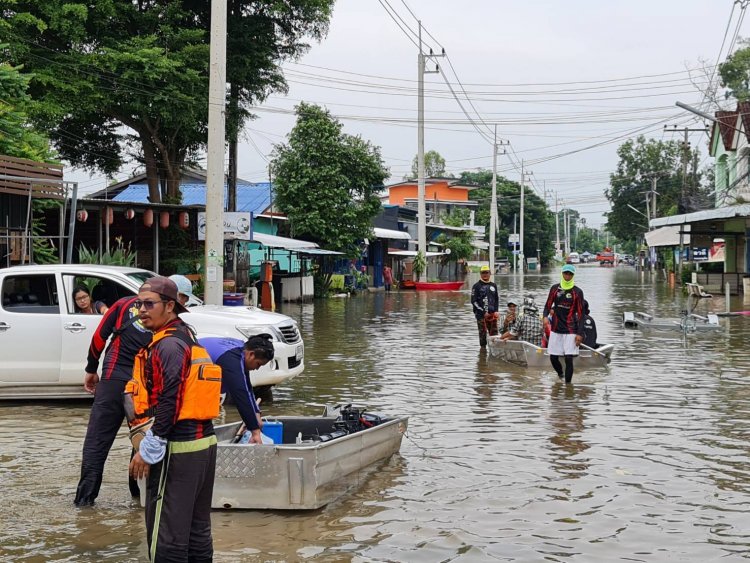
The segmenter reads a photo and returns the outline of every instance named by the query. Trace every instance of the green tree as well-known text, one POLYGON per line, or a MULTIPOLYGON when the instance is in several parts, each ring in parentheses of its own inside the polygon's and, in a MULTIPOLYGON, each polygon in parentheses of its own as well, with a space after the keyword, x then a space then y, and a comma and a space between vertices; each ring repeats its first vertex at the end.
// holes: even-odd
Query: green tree
POLYGON ((31 102, 30 98, 27 92, 28 78, 19 73, 19 69, 4 63, 0 63, 0 154, 39 161, 51 161, 54 156, 49 147, 49 140, 31 126, 26 110, 31 102))
MULTIPOLYGON (((616 171, 610 175, 610 187, 604 192, 611 204, 611 211, 607 213, 607 229, 622 241, 632 241, 648 229, 646 214, 646 196, 653 186, 652 180, 656 177, 657 205, 657 216, 664 216, 687 211, 693 209, 692 198, 700 194, 700 175, 696 172, 690 172, 687 179, 687 190, 683 190, 683 158, 687 157, 684 152, 685 148, 679 141, 661 141, 653 139, 647 140, 642 135, 634 140, 628 140, 619 147, 617 152, 619 159, 616 171)), ((692 151, 689 158, 693 159, 692 151)))
MULTIPOLYGON (((30 93, 36 102, 32 117, 49 135, 62 157, 73 165, 113 174, 125 161, 132 158, 144 163, 151 201, 179 201, 180 167, 196 159, 206 143, 207 130, 210 2, 191 0, 138 1, 124 0, 102 0, 97 2, 44 0, 0 0, 0 40, 9 43, 8 53, 14 64, 22 64, 32 78, 30 93)), ((334 0, 305 0, 271 1, 230 0, 227 79, 232 83, 229 119, 229 137, 235 136, 249 115, 249 106, 265 99, 271 92, 285 89, 285 81, 277 63, 302 54, 309 46, 302 40, 307 37, 318 39, 326 32, 334 0)))
POLYGON ((329 249, 344 252, 353 258, 359 254, 358 242, 372 237, 371 219, 380 211, 381 205, 377 194, 388 174, 379 149, 361 138, 343 133, 341 124, 321 107, 302 103, 296 108, 297 122, 288 136, 288 143, 276 145, 272 162, 274 178, 275 202, 289 218, 293 235, 314 241, 329 249))
POLYGON ((747 39, 740 42, 741 47, 733 53, 727 57, 726 61, 719 65, 719 72, 722 82, 722 86, 728 88, 727 97, 733 97, 740 101, 745 101, 750 99, 750 43, 747 39))
MULTIPOLYGON (((445 166, 446 162, 439 152, 432 150, 426 152, 424 157, 425 165, 425 178, 447 177, 446 175, 445 166)), ((415 155, 412 164, 412 178, 418 178, 418 155, 415 155)))
MULTIPOLYGON (((547 263, 554 255, 555 231, 554 217, 543 200, 528 185, 525 190, 525 222, 524 249, 527 257, 534 257, 538 247, 543 263, 547 263)), ((516 228, 519 228, 518 216, 520 212, 520 184, 502 177, 497 177, 498 212, 498 233, 496 241, 498 255, 509 256, 511 248, 507 244, 509 236, 513 231, 514 215, 516 219, 516 228)), ((475 217, 475 224, 485 226, 488 240, 489 236, 492 171, 486 170, 461 172, 460 178, 462 183, 479 186, 470 193, 471 199, 480 202, 475 217)))

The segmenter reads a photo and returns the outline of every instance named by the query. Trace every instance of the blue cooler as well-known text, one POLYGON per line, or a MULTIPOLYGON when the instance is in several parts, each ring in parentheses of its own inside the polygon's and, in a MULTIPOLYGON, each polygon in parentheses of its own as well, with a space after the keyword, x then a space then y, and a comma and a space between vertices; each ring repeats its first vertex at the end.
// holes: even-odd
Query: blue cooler
POLYGON ((280 421, 270 420, 268 421, 264 421, 262 431, 263 434, 274 440, 274 444, 283 444, 283 423, 280 421))
POLYGON ((228 292, 223 294, 223 306, 244 306, 244 299, 245 295, 242 293, 230 293, 228 292))

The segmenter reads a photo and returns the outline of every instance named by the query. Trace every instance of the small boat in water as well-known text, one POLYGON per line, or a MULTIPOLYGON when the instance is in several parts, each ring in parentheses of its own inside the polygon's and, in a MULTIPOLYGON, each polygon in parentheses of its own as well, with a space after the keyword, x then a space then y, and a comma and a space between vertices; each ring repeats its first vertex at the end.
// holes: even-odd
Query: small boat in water
POLYGON ((464 285, 464 281, 447 281, 445 282, 415 282, 415 286, 416 290, 429 290, 452 291, 459 290, 464 285))
POLYGON ((657 318, 642 312, 623 312, 623 323, 626 328, 635 328, 645 330, 668 331, 680 331, 685 333, 702 332, 708 332, 722 329, 718 315, 710 313, 705 316, 690 313, 677 318, 657 318))
POLYGON ((341 409, 339 416, 328 416, 329 410, 322 416, 279 416, 267 421, 281 423, 281 443, 257 445, 236 443, 241 422, 214 427, 218 441, 216 468, 212 504, 214 509, 317 509, 335 500, 351 488, 360 484, 377 463, 385 460, 399 451, 402 439, 408 425, 408 417, 390 417, 348 408, 341 409))
MULTIPOLYGON (((531 343, 519 340, 502 340, 499 335, 488 336, 488 347, 491 356, 523 367, 542 368, 549 368, 551 364, 549 354, 546 348, 542 348, 531 343)), ((614 344, 602 345, 595 350, 581 347, 575 362, 576 369, 581 368, 606 366, 609 362, 614 348, 614 344)))

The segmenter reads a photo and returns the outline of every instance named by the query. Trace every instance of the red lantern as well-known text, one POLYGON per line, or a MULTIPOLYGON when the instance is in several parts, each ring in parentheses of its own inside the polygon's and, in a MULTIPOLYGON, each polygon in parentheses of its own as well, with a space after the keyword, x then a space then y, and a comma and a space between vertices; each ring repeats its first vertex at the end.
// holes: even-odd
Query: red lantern
POLYGON ((168 228, 169 224, 169 212, 163 211, 160 214, 160 226, 163 230, 164 229, 168 228))
POLYGON ((150 227, 153 225, 154 219, 153 214, 153 210, 151 209, 146 209, 144 212, 143 218, 143 222, 146 227, 150 227))
POLYGON ((184 211, 178 214, 178 226, 183 229, 187 229, 189 226, 189 216, 188 212, 184 211))
POLYGON ((124 215, 127 220, 131 220, 133 219, 135 215, 135 211, 132 209, 126 209, 124 215))
POLYGON ((107 207, 103 209, 102 216, 102 222, 105 224, 109 224, 110 226, 113 222, 113 210, 111 207, 107 207))
POLYGON ((87 210, 83 209, 77 211, 76 216, 77 220, 81 222, 86 222, 88 218, 88 214, 87 210))

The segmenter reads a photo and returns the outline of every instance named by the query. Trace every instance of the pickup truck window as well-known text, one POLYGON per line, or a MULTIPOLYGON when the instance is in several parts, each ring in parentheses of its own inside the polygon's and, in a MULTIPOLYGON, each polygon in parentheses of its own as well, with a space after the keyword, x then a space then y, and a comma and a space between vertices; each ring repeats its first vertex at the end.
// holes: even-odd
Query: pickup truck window
POLYGON ((51 274, 41 274, 37 275, 30 275, 8 276, 4 278, 2 286, 2 308, 11 313, 59 314, 59 305, 55 277, 51 274))

